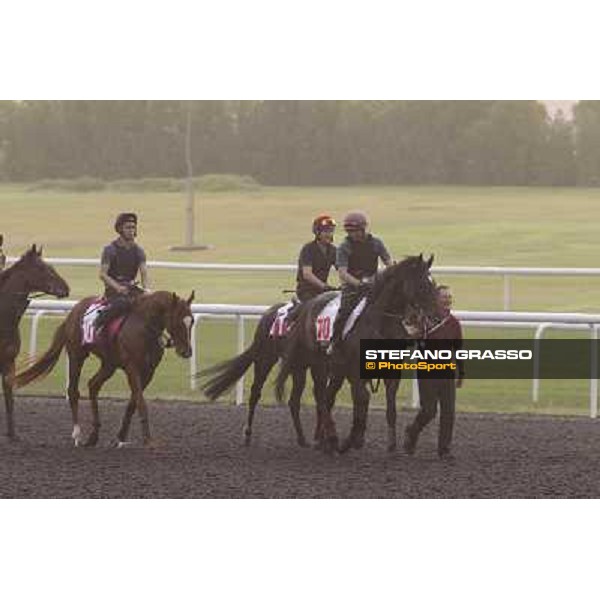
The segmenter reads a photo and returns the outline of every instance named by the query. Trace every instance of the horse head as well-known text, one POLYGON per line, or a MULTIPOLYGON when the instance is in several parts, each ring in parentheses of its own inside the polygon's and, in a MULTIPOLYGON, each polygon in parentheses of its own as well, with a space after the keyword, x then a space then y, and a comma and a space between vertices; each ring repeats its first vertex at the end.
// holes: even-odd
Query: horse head
POLYGON ((26 251, 14 265, 2 273, 2 280, 7 286, 9 278, 13 287, 18 288, 13 291, 26 293, 39 292, 52 295, 62 299, 70 294, 70 288, 64 279, 58 274, 54 268, 43 260, 42 255, 42 247, 38 249, 34 243, 30 249, 26 251))
POLYGON ((433 262, 433 255, 426 261, 422 255, 416 256, 410 256, 384 270, 374 287, 374 295, 378 296, 378 303, 382 310, 402 317, 409 312, 416 312, 423 315, 431 315, 435 309, 436 293, 436 286, 430 274, 430 269, 433 262))
POLYGON ((193 315, 191 311, 191 305, 194 299, 194 290, 186 300, 182 299, 174 293, 172 293, 169 307, 166 314, 166 329, 172 340, 177 354, 183 358, 189 358, 192 356, 191 335, 192 326, 194 321, 193 315))

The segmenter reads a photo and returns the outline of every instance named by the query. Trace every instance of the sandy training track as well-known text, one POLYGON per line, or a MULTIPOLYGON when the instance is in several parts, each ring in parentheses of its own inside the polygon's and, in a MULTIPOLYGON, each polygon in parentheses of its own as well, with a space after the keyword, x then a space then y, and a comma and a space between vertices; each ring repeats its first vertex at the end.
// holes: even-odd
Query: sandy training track
MULTIPOLYGON (((72 447, 70 412, 66 399, 18 398, 15 405, 19 443, 11 443, 0 437, 0 498, 71 498, 206 497, 217 498, 282 497, 348 498, 529 497, 600 497, 600 423, 586 418, 536 417, 458 414, 454 444, 455 464, 439 463, 436 453, 437 422, 423 433, 415 457, 406 456, 401 449, 390 455, 385 450, 385 414, 381 411, 371 411, 365 448, 342 456, 326 456, 314 450, 297 448, 287 407, 259 407, 257 411, 252 447, 245 447, 241 440, 246 408, 178 402, 150 402, 151 427, 161 446, 151 450, 140 447, 140 424, 134 415, 131 446, 119 450, 109 447, 124 409, 124 402, 105 400, 99 405, 103 424, 99 446, 93 449, 72 447)), ((339 408, 335 413, 339 431, 344 436, 349 430, 350 412, 339 408)), ((306 436, 312 435, 313 415, 311 407, 302 407, 306 436)), ((79 406, 85 434, 89 426, 89 403, 84 399, 79 406)), ((400 412, 399 431, 403 429, 411 413, 400 412)), ((4 431, 4 414, 1 410, 0 424, 4 431)))

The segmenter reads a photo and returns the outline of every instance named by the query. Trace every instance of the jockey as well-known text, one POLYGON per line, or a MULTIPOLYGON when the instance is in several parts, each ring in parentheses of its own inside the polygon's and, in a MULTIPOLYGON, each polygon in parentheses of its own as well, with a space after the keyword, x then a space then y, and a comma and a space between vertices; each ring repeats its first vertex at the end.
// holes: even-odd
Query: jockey
POLYGON ((140 274, 142 288, 147 291, 149 282, 146 264, 146 256, 144 250, 134 242, 137 234, 137 215, 133 213, 121 213, 117 217, 113 228, 120 236, 103 249, 101 260, 100 278, 105 285, 105 296, 108 301, 108 307, 101 311, 95 322, 95 328, 100 329, 112 319, 128 312, 132 306, 134 282, 138 273, 140 274))
POLYGON ((347 214, 344 218, 344 226, 347 236, 337 249, 336 265, 342 285, 342 294, 340 307, 334 325, 331 343, 328 353, 332 353, 341 339, 344 325, 351 312, 359 302, 369 291, 374 281, 380 258, 385 266, 390 266, 393 262, 383 242, 378 238, 367 232, 368 224, 367 216, 362 212, 354 211, 347 214))
POLYGON ((315 236, 314 240, 304 245, 301 250, 298 261, 296 294, 300 302, 304 302, 324 292, 333 289, 326 284, 331 267, 335 266, 336 256, 336 248, 333 244, 333 238, 336 224, 333 218, 328 215, 320 215, 313 220, 312 231, 315 236))

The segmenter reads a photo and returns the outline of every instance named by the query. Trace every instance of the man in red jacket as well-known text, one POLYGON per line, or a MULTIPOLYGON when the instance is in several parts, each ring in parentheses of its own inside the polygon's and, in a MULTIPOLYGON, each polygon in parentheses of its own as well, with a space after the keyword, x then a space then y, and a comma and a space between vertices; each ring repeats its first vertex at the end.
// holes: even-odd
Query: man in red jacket
MULTIPOLYGON (((438 439, 438 456, 444 460, 453 459, 450 449, 452 438, 455 415, 456 388, 461 388, 464 376, 464 364, 460 359, 457 363, 457 370, 448 372, 449 377, 441 377, 438 372, 434 376, 423 371, 418 371, 418 378, 420 402, 420 409, 412 424, 406 428, 403 446, 407 454, 414 454, 419 434, 426 425, 436 417, 438 401, 440 406, 440 423, 438 439)), ((437 306, 436 315, 427 322, 424 344, 429 340, 448 340, 450 345, 444 344, 444 348, 451 346, 454 350, 462 348, 462 331, 460 323, 451 313, 452 297, 449 287, 442 285, 437 288, 437 306)))

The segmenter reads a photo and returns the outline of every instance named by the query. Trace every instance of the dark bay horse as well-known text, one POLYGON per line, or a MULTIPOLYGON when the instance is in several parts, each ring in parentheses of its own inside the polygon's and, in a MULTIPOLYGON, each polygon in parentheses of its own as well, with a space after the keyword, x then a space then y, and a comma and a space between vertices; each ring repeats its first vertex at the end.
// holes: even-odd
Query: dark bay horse
MULTIPOLYGON (((402 262, 389 266, 378 274, 374 285, 367 298, 366 305, 352 330, 342 342, 336 356, 332 357, 328 383, 324 394, 316 394, 317 406, 317 418, 316 437, 326 451, 331 451, 339 447, 332 413, 335 397, 346 378, 350 383, 353 408, 353 424, 350 434, 340 447, 340 451, 363 447, 370 395, 367 389, 368 380, 360 379, 360 339, 407 339, 407 334, 402 321, 433 312, 435 300, 435 285, 429 274, 433 256, 426 262, 421 255, 406 258, 402 262)), ((276 392, 278 399, 282 396, 285 382, 298 362, 311 364, 326 363, 327 359, 323 350, 315 340, 315 321, 324 306, 332 297, 325 294, 306 303, 291 334, 287 351, 282 361, 276 384, 276 392)), ((388 450, 396 447, 395 423, 396 419, 395 398, 399 380, 387 380, 386 385, 388 432, 388 450)))
POLYGON ((82 320, 88 308, 98 298, 88 297, 77 303, 56 331, 50 348, 34 363, 15 377, 15 386, 21 387, 49 373, 56 364, 64 346, 69 357, 69 377, 68 396, 72 412, 73 426, 72 437, 76 445, 94 446, 98 442, 100 423, 97 398, 103 384, 120 368, 125 372, 131 392, 130 400, 126 408, 114 445, 120 446, 125 443, 133 414, 137 408, 140 417, 144 445, 152 445, 146 404, 143 394, 163 356, 164 346, 161 342, 165 328, 173 342, 176 353, 183 358, 191 358, 191 332, 193 317, 190 308, 195 293, 185 300, 170 292, 159 291, 137 297, 131 310, 114 340, 103 340, 90 346, 82 343, 82 320), (91 352, 101 360, 100 368, 88 382, 89 395, 93 419, 92 430, 87 440, 83 440, 78 417, 79 381, 83 364, 91 352))
POLYGON ((6 410, 6 426, 7 436, 12 440, 16 440, 13 411, 14 402, 13 395, 13 383, 15 372, 15 360, 20 350, 21 342, 19 328, 19 322, 29 303, 28 296, 33 293, 49 294, 59 298, 67 297, 70 291, 68 285, 53 268, 42 259, 42 249, 37 250, 35 243, 18 261, 4 271, 0 272, 0 371, 2 375, 2 384, 6 410))
MULTIPOLYGON (((271 337, 270 332, 278 310, 284 303, 280 303, 269 308, 260 319, 251 345, 242 353, 229 360, 220 363, 202 371, 198 376, 207 379, 201 387, 204 394, 213 401, 231 389, 250 367, 254 364, 254 378, 248 403, 247 421, 244 430, 244 440, 246 445, 250 445, 252 434, 252 427, 256 408, 261 396, 265 382, 270 372, 284 352, 287 345, 287 337, 271 337)), ((298 360, 291 372, 293 382, 292 389, 288 403, 296 434, 298 444, 305 448, 307 444, 300 419, 300 404, 306 381, 307 368, 310 368, 315 390, 324 389, 326 382, 326 371, 323 364, 307 366, 298 360)))

